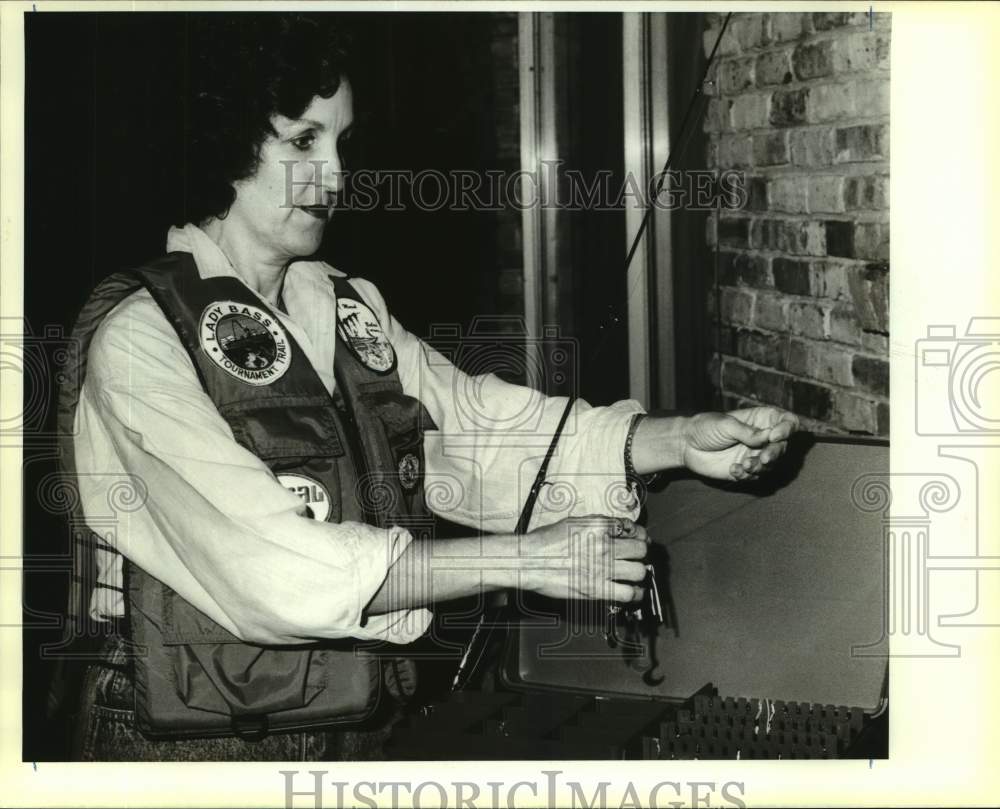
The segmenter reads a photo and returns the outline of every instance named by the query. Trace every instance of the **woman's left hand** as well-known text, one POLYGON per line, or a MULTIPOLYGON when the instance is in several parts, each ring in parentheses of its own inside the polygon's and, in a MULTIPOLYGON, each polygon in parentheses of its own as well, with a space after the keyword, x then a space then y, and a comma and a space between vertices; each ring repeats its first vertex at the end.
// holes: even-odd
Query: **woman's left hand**
POLYGON ((714 479, 743 481, 755 479, 769 468, 786 451, 788 438, 799 426, 798 418, 793 414, 775 407, 760 406, 732 411, 728 413, 707 412, 696 415, 687 420, 681 431, 682 462, 692 472, 714 479))

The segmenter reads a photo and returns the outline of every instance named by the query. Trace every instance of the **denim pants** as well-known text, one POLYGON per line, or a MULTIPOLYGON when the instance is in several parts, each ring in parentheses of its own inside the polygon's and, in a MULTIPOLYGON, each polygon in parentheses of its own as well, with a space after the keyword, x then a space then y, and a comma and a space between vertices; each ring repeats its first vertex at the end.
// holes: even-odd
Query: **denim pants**
POLYGON ((184 740, 154 741, 146 738, 135 728, 133 686, 124 641, 115 634, 105 644, 101 661, 91 665, 84 681, 72 748, 72 759, 84 761, 372 761, 384 759, 383 746, 400 714, 398 709, 388 710, 381 720, 362 729, 336 729, 289 733, 274 733, 258 741, 248 741, 235 737, 184 740))

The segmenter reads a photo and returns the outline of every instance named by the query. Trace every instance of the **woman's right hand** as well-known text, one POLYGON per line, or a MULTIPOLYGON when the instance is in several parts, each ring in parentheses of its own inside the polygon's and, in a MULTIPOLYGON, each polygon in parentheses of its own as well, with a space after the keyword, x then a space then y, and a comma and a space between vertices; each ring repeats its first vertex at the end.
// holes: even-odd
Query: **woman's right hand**
POLYGON ((649 540, 645 529, 628 519, 595 515, 570 518, 520 536, 504 534, 444 539, 415 538, 390 568, 386 578, 365 609, 372 615, 429 605, 435 602, 481 594, 484 590, 521 589, 559 600, 578 600, 632 604, 644 597, 645 563, 649 540))
POLYGON ((646 577, 646 568, 642 560, 646 557, 649 539, 645 529, 628 519, 593 515, 566 519, 552 525, 534 530, 521 538, 520 553, 523 565, 520 575, 522 587, 551 598, 629 603, 641 601, 645 589, 640 585, 646 577))

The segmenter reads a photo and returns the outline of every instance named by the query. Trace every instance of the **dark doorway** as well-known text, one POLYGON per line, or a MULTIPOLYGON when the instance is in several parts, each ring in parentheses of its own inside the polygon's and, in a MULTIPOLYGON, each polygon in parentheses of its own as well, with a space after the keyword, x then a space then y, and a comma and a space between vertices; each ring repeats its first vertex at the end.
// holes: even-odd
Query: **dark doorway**
POLYGON ((579 342, 581 396, 593 404, 607 404, 629 396, 625 263, 625 210, 618 195, 624 180, 624 154, 622 48, 623 38, 621 13, 568 14, 558 20, 565 43, 565 65, 560 81, 565 83, 565 169, 574 172, 591 188, 598 188, 600 204, 566 210, 564 224, 568 244, 567 259, 561 268, 560 322, 579 342))

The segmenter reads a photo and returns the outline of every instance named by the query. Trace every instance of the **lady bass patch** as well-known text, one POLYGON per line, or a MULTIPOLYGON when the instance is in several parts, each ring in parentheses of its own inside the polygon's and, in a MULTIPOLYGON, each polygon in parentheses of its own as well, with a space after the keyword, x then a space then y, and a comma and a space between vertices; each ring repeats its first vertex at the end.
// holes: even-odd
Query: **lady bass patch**
POLYGON ((328 491, 319 481, 307 476, 296 474, 280 474, 276 476, 281 485, 298 496, 305 503, 310 517, 319 521, 325 521, 331 512, 331 499, 328 491))
POLYGON ((291 361, 289 340, 281 324, 270 314, 259 307, 228 301, 219 301, 211 304, 204 310, 199 323, 199 338, 202 349, 218 366, 236 379, 255 386, 267 385, 279 380, 289 368, 291 361))
POLYGON ((394 350, 374 312, 363 303, 354 299, 339 297, 337 303, 338 334, 354 355, 368 368, 379 373, 387 373, 395 367, 395 355, 394 350))

